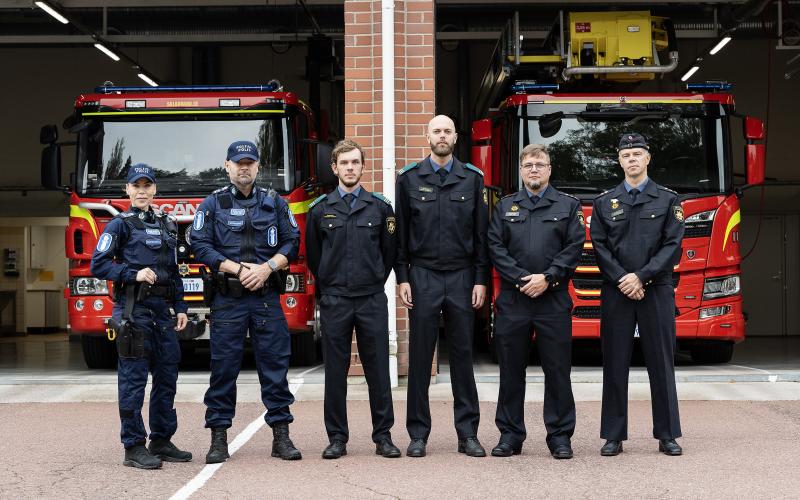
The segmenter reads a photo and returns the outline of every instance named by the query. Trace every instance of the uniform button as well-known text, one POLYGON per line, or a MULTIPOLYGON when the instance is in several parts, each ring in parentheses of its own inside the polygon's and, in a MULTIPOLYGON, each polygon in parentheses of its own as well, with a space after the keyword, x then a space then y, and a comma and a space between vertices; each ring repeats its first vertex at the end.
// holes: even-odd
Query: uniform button
POLYGON ((461 200, 464 200, 466 198, 463 196, 461 196, 461 200))
POLYGON ((332 224, 329 224, 329 228, 333 227, 332 226, 332 224))
POLYGON ((653 214, 651 214, 651 218, 654 218, 656 216, 653 214))
POLYGON ((373 224, 370 222, 369 221, 368 226, 371 226, 373 224))
POLYGON ((612 220, 615 221, 616 219, 616 217, 612 217, 612 220))
POLYGON ((421 198, 421 200, 425 201, 423 200, 427 199, 423 196, 421 198))
POLYGON ((555 217, 552 219, 555 221, 559 220, 555 217))

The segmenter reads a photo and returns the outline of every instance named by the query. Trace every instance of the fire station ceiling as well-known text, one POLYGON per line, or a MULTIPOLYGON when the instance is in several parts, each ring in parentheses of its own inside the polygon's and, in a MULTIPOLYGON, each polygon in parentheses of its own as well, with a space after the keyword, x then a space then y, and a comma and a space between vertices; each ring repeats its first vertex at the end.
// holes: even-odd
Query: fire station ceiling
MULTIPOLYGON (((47 2, 73 22, 60 24, 30 0, 0 0, 0 46, 79 45, 92 42, 91 32, 116 45, 175 45, 234 44, 277 42, 301 42, 316 33, 342 39, 344 30, 343 2, 334 0, 67 0, 47 2)), ((515 11, 519 11, 522 31, 528 38, 545 38, 557 17, 559 9, 576 10, 607 9, 609 2, 598 0, 539 2, 508 0, 501 3, 473 0, 438 0, 437 5, 437 37, 441 40, 494 40, 515 11)), ((752 4, 765 2, 718 1, 701 3, 685 0, 675 0, 669 3, 621 1, 613 2, 616 8, 628 10, 649 10, 673 19, 679 38, 715 38, 737 10, 752 4)), ((775 35, 776 9, 770 5, 760 15, 752 16, 739 26, 738 36, 765 37, 775 35)))

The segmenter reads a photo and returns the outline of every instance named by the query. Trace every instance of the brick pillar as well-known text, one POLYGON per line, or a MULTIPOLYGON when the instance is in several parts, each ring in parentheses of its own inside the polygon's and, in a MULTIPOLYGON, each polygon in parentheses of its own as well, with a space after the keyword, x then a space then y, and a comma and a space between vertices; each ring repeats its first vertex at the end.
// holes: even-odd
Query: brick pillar
MULTIPOLYGON (((422 159, 429 154, 429 146, 424 136, 425 128, 435 111, 434 56, 435 32, 433 0, 398 0, 394 2, 395 56, 395 141, 396 170, 408 163, 422 159)), ((356 141, 365 148, 366 166, 362 182, 368 190, 383 192, 382 159, 382 122, 381 0, 345 0, 344 8, 345 22, 345 136, 356 141)), ((407 312, 397 299, 398 371, 401 376, 407 375, 408 359, 408 325, 407 312)), ((363 370, 358 359, 356 346, 354 341, 350 375, 363 375, 363 370)))

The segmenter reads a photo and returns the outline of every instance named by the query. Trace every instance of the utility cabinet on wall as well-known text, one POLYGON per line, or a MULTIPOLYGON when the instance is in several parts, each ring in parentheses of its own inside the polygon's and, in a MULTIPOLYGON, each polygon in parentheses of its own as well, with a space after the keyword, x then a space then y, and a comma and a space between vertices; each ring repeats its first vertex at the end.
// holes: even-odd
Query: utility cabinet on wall
POLYGON ((47 264, 48 253, 47 242, 47 227, 43 226, 29 226, 29 256, 28 267, 32 269, 44 269, 47 264))

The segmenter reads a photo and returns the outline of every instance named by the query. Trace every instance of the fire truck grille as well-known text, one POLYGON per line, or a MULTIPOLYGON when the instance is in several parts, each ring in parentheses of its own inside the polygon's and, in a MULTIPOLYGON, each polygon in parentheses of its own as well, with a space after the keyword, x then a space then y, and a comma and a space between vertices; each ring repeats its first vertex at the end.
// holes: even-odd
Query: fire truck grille
POLYGON ((684 238, 708 237, 711 236, 713 226, 711 222, 702 222, 700 223, 694 223, 686 224, 685 227, 684 238))
POLYGON ((598 319, 601 317, 600 306, 578 306, 573 309, 572 315, 577 318, 584 319, 598 319))

